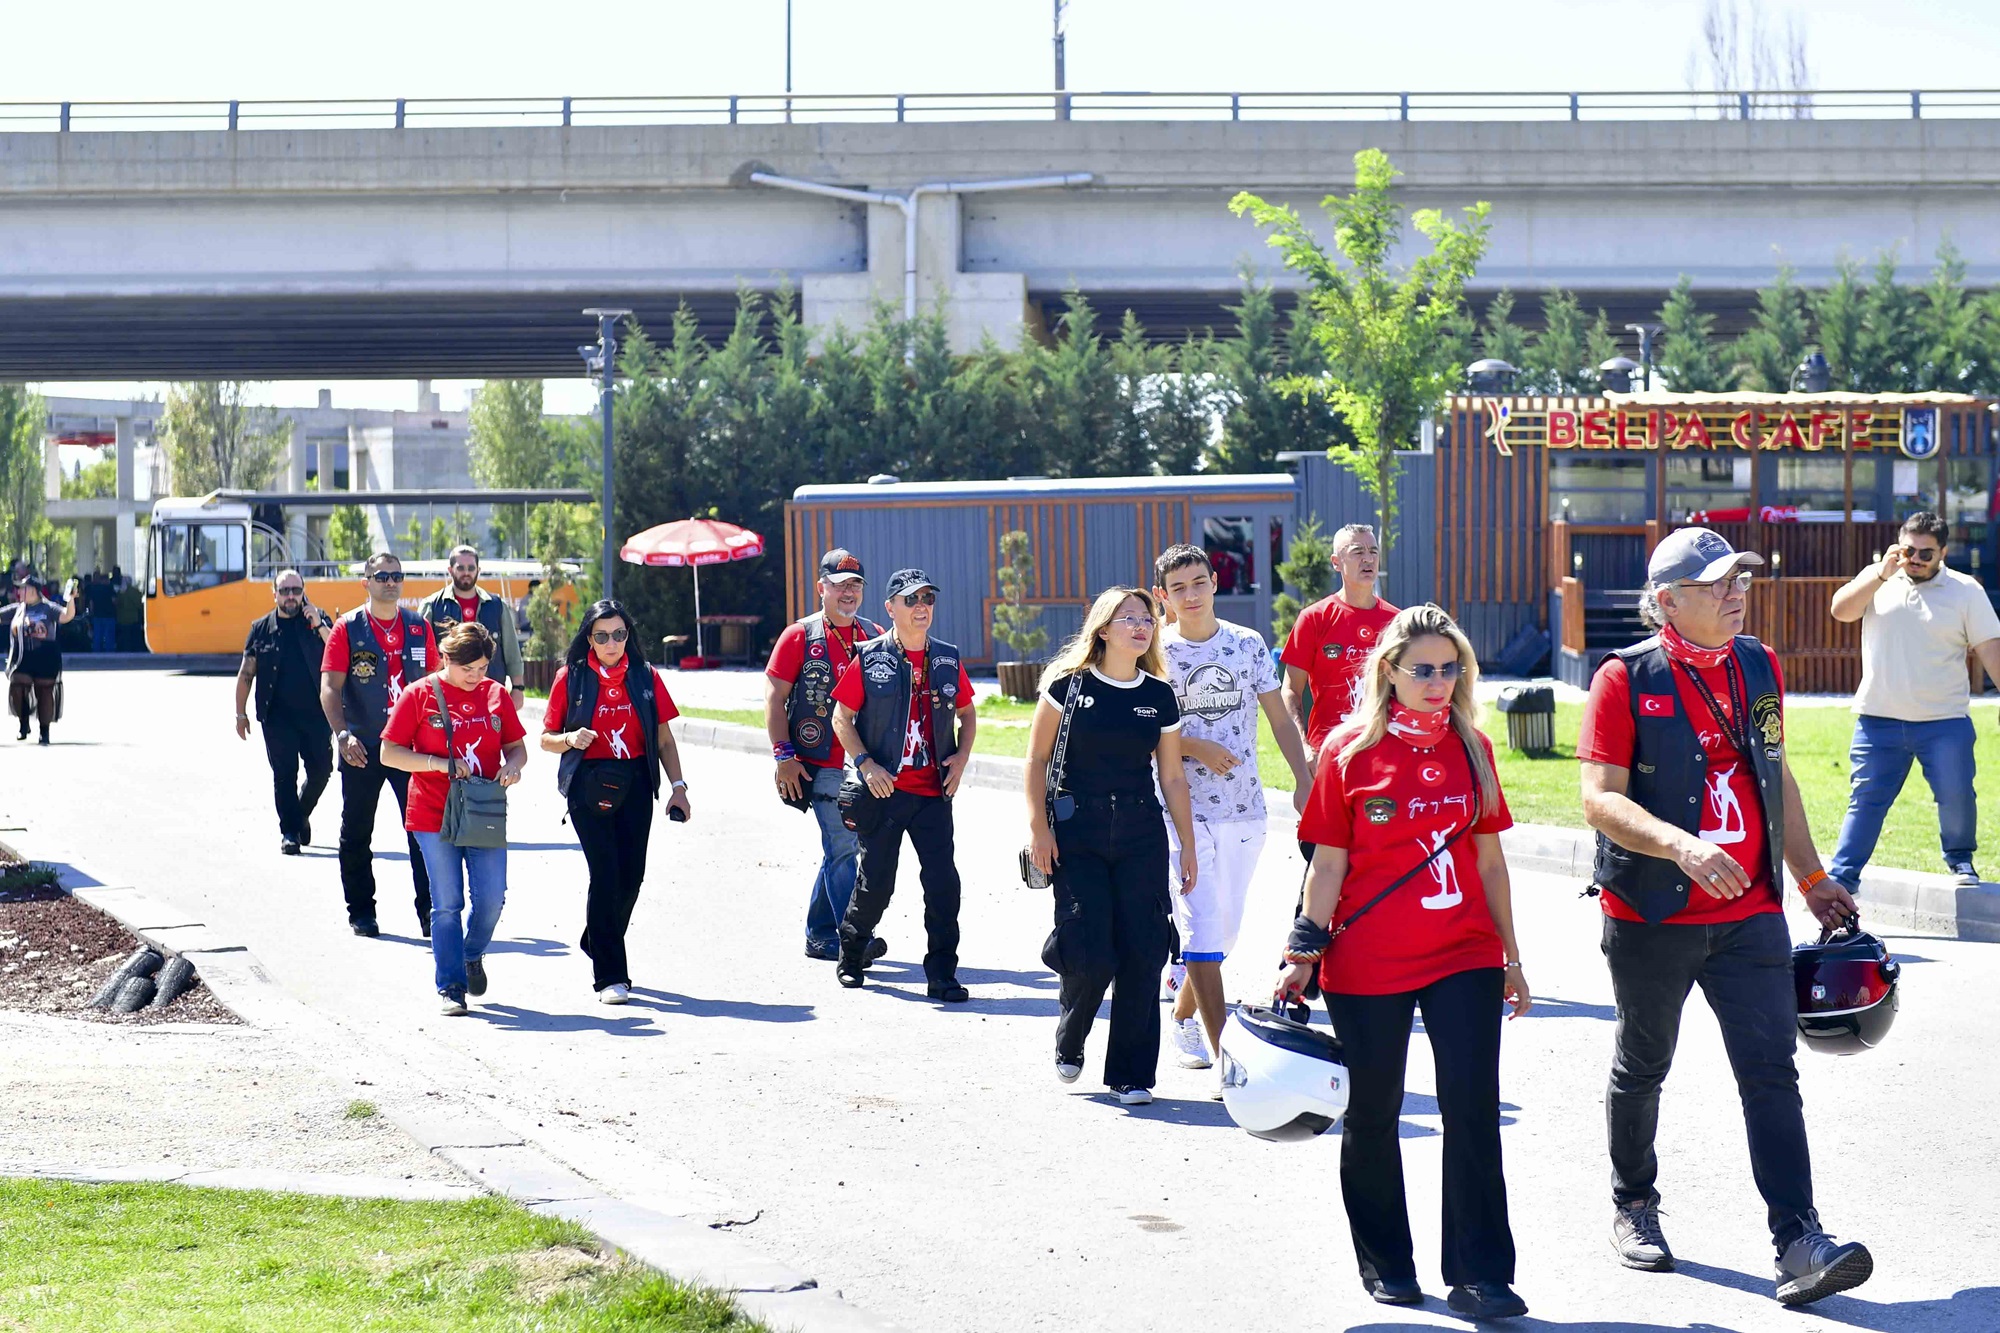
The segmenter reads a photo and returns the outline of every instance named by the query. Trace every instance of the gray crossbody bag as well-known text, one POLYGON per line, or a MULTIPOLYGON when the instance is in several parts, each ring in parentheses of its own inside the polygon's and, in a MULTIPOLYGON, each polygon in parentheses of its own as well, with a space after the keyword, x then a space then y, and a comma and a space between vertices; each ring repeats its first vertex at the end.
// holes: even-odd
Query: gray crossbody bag
POLYGON ((505 789, 498 780, 478 777, 458 778, 450 773, 457 763, 451 740, 452 726, 441 682, 433 679, 433 691, 442 717, 447 761, 448 792, 440 830, 442 840, 457 846, 481 848, 504 848, 507 844, 505 789))

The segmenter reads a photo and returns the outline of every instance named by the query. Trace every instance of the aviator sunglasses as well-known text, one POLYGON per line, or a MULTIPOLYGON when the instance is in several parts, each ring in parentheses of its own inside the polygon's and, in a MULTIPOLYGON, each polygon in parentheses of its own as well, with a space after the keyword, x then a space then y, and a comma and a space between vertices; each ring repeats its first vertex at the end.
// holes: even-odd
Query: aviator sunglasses
POLYGON ((927 606, 933 606, 936 601, 936 592, 932 590, 923 590, 901 596, 901 601, 906 607, 927 606))

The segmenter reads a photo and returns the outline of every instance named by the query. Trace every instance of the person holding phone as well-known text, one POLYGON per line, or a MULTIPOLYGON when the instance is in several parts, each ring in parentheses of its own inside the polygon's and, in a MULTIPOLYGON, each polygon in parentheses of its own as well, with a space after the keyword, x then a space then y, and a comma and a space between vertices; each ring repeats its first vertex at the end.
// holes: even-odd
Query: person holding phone
POLYGON ((561 756, 556 779, 589 869, 585 930, 578 945, 593 964, 593 988, 602 1004, 627 1004, 631 984, 625 938, 647 868, 653 805, 660 795, 662 772, 671 784, 667 805, 670 820, 685 821, 692 814, 678 749, 670 724, 679 714, 665 683, 646 661, 633 618, 621 602, 600 599, 587 610, 552 683, 540 743, 542 750, 561 756))
POLYGON ((1349 1103, 1342 1123, 1341 1192, 1365 1290, 1383 1304, 1421 1304, 1402 1174, 1398 1128, 1413 1015, 1420 1010, 1433 1056, 1444 1140, 1443 1271, 1450 1309, 1479 1320, 1524 1315, 1528 1307, 1512 1289, 1516 1255, 1509 1219, 1500 1143, 1499 1068, 1503 1007, 1518 1017, 1532 1007, 1512 918, 1510 877, 1498 835, 1512 825, 1489 742, 1478 727, 1477 664, 1469 641, 1443 609, 1426 603, 1398 612, 1363 664, 1355 708, 1326 740, 1298 836, 1313 847, 1302 910, 1288 940, 1278 1000, 1295 1003, 1315 972, 1350 1075, 1349 1103))
POLYGON ((1054 926, 1042 959, 1061 978, 1055 1059, 1057 1078, 1071 1084, 1082 1074, 1087 1039, 1106 991, 1114 987, 1104 1067, 1104 1084, 1122 1105, 1150 1104, 1159 1059, 1161 1019, 1156 997, 1172 936, 1170 890, 1190 894, 1197 886, 1197 846, 1183 761, 1180 706, 1165 669, 1159 638, 1160 607, 1145 589, 1119 586, 1099 594, 1079 630, 1044 671, 1029 737, 1025 785, 1033 865, 1053 880, 1054 926), (1058 792, 1049 792, 1049 767, 1066 714, 1069 725, 1058 792), (1162 797, 1180 847, 1177 884, 1169 886, 1169 839, 1162 797))
POLYGON ((281 833, 280 854, 297 856, 311 840, 310 818, 330 779, 332 770, 331 734, 318 699, 319 669, 333 620, 311 603, 301 572, 290 568, 279 571, 273 580, 274 610, 251 625, 236 683, 234 724, 239 739, 248 740, 250 730, 249 699, 254 688, 256 717, 261 729, 273 781, 276 811, 281 833))
POLYGON ((58 712, 58 689, 63 666, 57 627, 73 620, 77 609, 74 579, 62 600, 47 597, 31 566, 18 568, 13 580, 14 603, 0 609, 8 630, 7 671, 11 709, 19 720, 19 740, 28 740, 31 714, 38 724, 38 744, 50 745, 50 730, 58 712))

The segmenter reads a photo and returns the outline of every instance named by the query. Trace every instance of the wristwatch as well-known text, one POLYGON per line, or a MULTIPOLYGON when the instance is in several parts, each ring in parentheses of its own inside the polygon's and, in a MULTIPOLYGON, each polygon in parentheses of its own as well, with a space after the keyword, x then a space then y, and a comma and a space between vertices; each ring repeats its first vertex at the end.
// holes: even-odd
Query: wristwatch
POLYGON ((686 790, 688 783, 683 779, 679 779, 671 781, 671 790, 686 790))

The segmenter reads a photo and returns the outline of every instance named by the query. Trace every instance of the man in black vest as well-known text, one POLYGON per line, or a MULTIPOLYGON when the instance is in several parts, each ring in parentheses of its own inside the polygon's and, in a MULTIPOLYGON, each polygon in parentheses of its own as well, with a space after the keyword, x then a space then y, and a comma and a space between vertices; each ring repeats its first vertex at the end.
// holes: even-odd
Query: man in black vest
POLYGON ((960 898, 951 803, 971 755, 977 723, 971 686, 956 647, 930 636, 937 588, 921 570, 903 568, 889 578, 886 605, 892 630, 863 643, 834 690, 833 729, 868 792, 851 810, 861 844, 857 883, 841 926, 837 976, 842 987, 861 987, 866 967, 875 956, 873 936, 893 893, 903 835, 907 831, 919 858, 927 942, 924 964, 929 996, 947 1003, 963 1003, 970 995, 956 979, 960 898))
POLYGON ((1789 866, 1815 918, 1834 925, 1854 912, 1853 899, 1821 867, 1784 748, 1782 682, 1775 654, 1741 630, 1757 555, 1738 552, 1712 530, 1690 527, 1667 536, 1650 558, 1644 614, 1660 633, 1607 659, 1593 681, 1578 745, 1585 816, 1598 835, 1593 876, 1604 912, 1603 941, 1616 999, 1615 1054, 1606 1100, 1614 1205, 1612 1244, 1627 1267, 1663 1272, 1675 1264, 1660 1226, 1655 1143, 1660 1091, 1673 1059, 1682 1011, 1691 988, 1699 984, 1720 1026, 1742 1103, 1754 1180, 1767 1204, 1780 1302, 1798 1306, 1855 1286, 1872 1274, 1872 1257, 1860 1243, 1838 1244, 1822 1227, 1814 1207, 1808 1144, 1794 1058, 1797 1018, 1790 936, 1783 914, 1783 868, 1789 866))
POLYGON ((524 705, 525 691, 524 661, 514 616, 506 602, 479 586, 481 559, 478 550, 468 545, 455 546, 447 560, 448 579, 444 586, 417 602, 416 609, 431 625, 435 638, 441 641, 446 633, 464 620, 475 619, 494 636, 499 650, 489 669, 489 678, 503 680, 509 687, 517 713, 524 705))
MULTIPOLYGON (((822 609, 788 627, 773 648, 766 670, 766 724, 775 763, 775 784, 781 800, 809 809, 819 824, 823 858, 813 881, 806 922, 806 956, 830 962, 838 958, 840 925, 853 892, 860 844, 854 833, 845 826, 836 802, 846 757, 831 728, 832 692, 863 639, 882 634, 881 627, 858 616, 865 588, 865 574, 859 558, 838 547, 822 555, 817 583, 822 609)), ((873 946, 878 952, 887 948, 878 937, 873 946)))
MULTIPOLYGON (((328 640, 321 664, 320 704, 340 754, 343 804, 339 843, 341 876, 350 924, 356 935, 378 936, 371 843, 381 788, 387 782, 406 813, 409 775, 380 762, 380 735, 399 694, 437 668, 436 641, 428 621, 399 604, 404 575, 398 557, 384 551, 369 558, 363 569, 368 602, 339 618, 328 640)), ((413 835, 405 833, 415 889, 415 906, 422 934, 430 935, 430 894, 423 858, 413 835)))
POLYGON ((240 740, 249 738, 250 720, 246 708, 254 684, 255 708, 273 777, 275 801, 281 832, 281 854, 298 856, 302 844, 310 843, 310 817, 332 774, 331 733, 318 699, 320 668, 332 620, 310 602, 300 571, 286 568, 274 578, 275 611, 253 623, 247 639, 236 688, 235 727, 240 740), (306 774, 302 788, 298 782, 300 765, 306 774))

